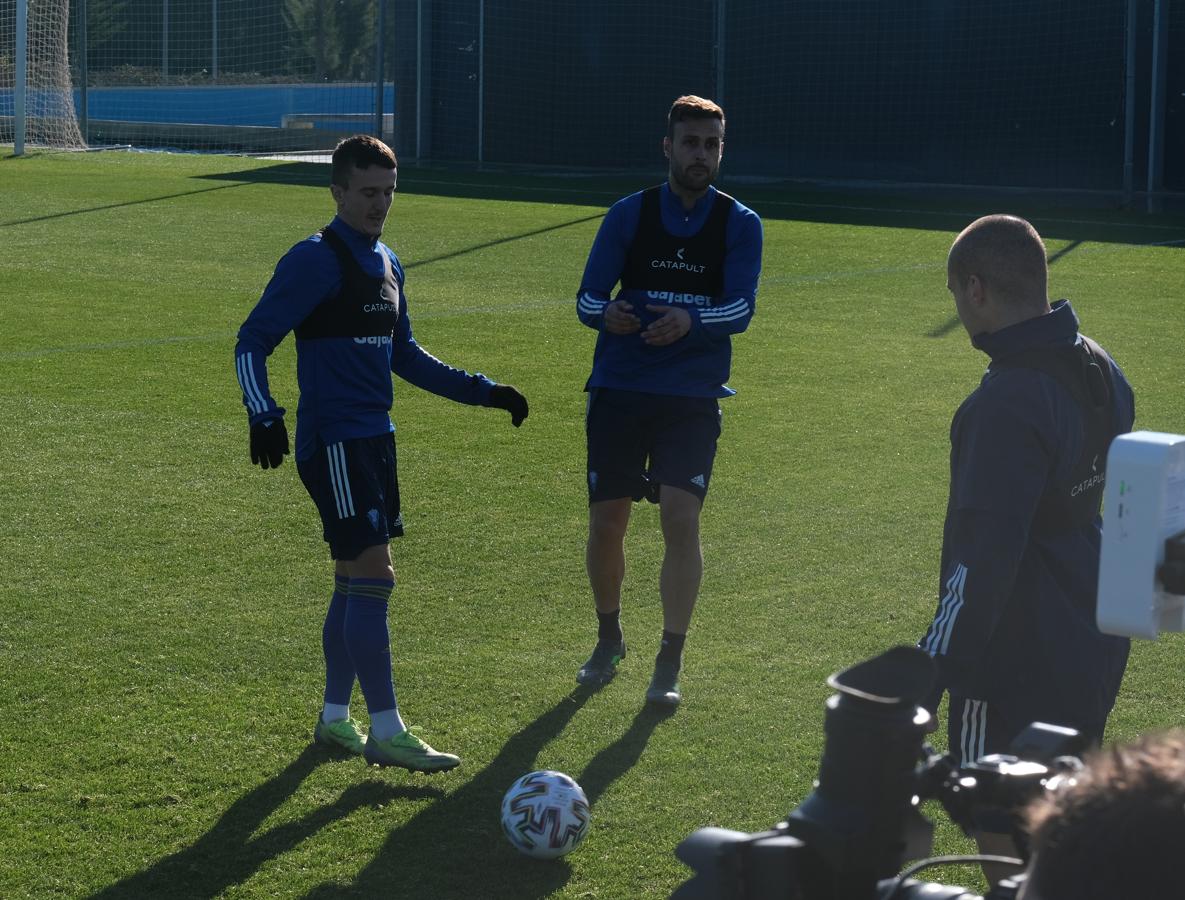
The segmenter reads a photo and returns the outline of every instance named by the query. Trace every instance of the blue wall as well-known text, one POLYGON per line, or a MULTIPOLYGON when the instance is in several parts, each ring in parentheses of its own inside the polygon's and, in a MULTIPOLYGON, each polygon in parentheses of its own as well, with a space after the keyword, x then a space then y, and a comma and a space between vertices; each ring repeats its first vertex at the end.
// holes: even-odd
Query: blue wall
MULTIPOLYGON (((94 120, 223 125, 280 126, 284 114, 324 114, 324 122, 332 122, 335 114, 373 114, 375 93, 373 84, 278 84, 241 86, 120 87, 90 88, 88 92, 88 117, 94 120)), ((387 84, 384 88, 384 112, 391 113, 394 108, 394 87, 387 84)), ((80 92, 75 90, 76 110, 80 103, 80 92)))

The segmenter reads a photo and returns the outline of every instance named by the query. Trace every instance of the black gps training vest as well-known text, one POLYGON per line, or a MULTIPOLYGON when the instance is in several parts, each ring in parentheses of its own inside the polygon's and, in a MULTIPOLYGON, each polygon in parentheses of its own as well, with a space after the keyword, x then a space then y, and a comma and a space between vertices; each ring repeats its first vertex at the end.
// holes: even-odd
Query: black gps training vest
POLYGON ((334 252, 340 264, 342 279, 341 286, 336 296, 320 305, 295 329, 296 337, 302 340, 321 338, 392 336, 398 316, 399 304, 399 286, 390 260, 385 250, 381 253, 385 274, 383 278, 370 277, 362 268, 342 238, 327 226, 319 231, 321 238, 334 252))
POLYGON ((1039 502, 1032 525, 1033 533, 1039 535, 1056 534, 1093 521, 1100 511, 1105 481, 1105 464, 1110 444, 1114 437, 1114 390, 1110 359, 1098 344, 1084 336, 1074 346, 1026 350, 991 363, 988 370, 994 372, 1011 368, 1025 368, 1043 372, 1055 379, 1071 393, 1083 416, 1084 438, 1082 451, 1067 481, 1049 487, 1039 502))
POLYGON ((628 250, 620 280, 622 289, 674 292, 717 297, 723 292, 723 266, 726 254, 726 223, 736 201, 731 196, 718 191, 704 226, 692 237, 677 237, 669 234, 663 226, 660 206, 661 185, 643 191, 638 228, 628 250))

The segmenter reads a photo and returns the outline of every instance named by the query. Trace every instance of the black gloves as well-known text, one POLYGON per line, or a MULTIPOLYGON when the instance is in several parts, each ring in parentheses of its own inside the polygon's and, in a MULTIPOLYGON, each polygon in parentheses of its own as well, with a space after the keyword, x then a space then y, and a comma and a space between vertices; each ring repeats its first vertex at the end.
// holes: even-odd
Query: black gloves
POLYGON ((489 407, 500 408, 510 412, 512 424, 518 428, 528 416, 528 404, 526 398, 516 389, 510 385, 495 384, 491 389, 487 403, 489 407))
POLYGON ((288 434, 282 417, 255 423, 250 429, 250 449, 251 463, 259 465, 262 469, 275 468, 281 464, 283 457, 290 452, 288 434))

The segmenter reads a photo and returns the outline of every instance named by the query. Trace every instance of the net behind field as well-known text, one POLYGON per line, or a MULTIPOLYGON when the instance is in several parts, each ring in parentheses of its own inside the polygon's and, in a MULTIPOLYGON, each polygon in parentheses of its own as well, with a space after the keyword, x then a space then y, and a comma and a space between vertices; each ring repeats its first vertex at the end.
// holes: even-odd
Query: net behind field
MULTIPOLYGON (((375 130, 374 31, 377 18, 374 0, 347 0, 332 4, 303 0, 280 3, 245 3, 237 2, 124 4, 91 0, 86 21, 88 136, 92 144, 239 152, 314 150, 330 148, 344 135, 375 130)), ((84 40, 77 10, 74 19, 75 42, 84 40)), ((388 138, 393 127, 389 113, 383 124, 388 138)), ((391 87, 385 91, 386 109, 391 109, 391 87)))
POLYGON ((731 147, 732 161, 745 168, 803 177, 905 182, 1117 189, 1122 183, 1124 143, 1125 3, 1055 0, 1038 4, 1015 2, 926 3, 874 0, 798 3, 791 14, 779 3, 757 0, 729 19, 726 94, 733 123, 746 134, 731 147))
MULTIPOLYGON (((325 151, 349 133, 379 132, 404 159, 586 170, 664 168, 660 146, 666 108, 678 94, 695 93, 721 100, 728 114, 727 171, 757 177, 1117 192, 1146 185, 1151 143, 1163 159, 1163 188, 1185 190, 1185 154, 1180 152, 1185 109, 1185 0, 1092 0, 917 2, 910 0, 810 0, 792 4, 763 0, 609 0, 593 5, 566 0, 273 0, 251 4, 237 0, 90 0, 84 5, 66 0, 30 0, 30 14, 57 43, 37 45, 29 65, 50 87, 30 94, 48 105, 37 126, 59 130, 46 145, 79 146, 77 116, 89 144, 227 152, 325 151), (1163 129, 1152 106, 1154 11, 1167 15, 1163 129), (69 6, 69 56, 61 34, 69 6)), ((12 116, 12 20, 18 0, 0 0, 0 121, 12 116)))
MULTIPOLYGON (((83 141, 75 114, 68 58, 67 2, 50 0, 30 0, 27 10, 24 141, 29 145, 62 148, 82 147, 83 141)), ((18 27, 16 1, 0 2, 0 143, 12 143, 16 140, 18 27)))

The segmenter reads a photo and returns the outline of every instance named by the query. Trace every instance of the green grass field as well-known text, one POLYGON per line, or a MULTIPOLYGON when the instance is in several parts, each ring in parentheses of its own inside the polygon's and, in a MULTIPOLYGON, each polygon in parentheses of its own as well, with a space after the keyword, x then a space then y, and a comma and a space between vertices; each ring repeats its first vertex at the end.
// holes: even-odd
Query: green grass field
MULTIPOLYGON (((0 610, 0 897, 216 897, 631 898, 667 895, 687 875, 672 848, 700 825, 764 830, 804 799, 818 768, 827 674, 922 634, 935 607, 950 418, 987 363, 968 343, 944 286, 944 257, 955 232, 980 213, 1008 210, 1031 216, 1050 246, 1052 295, 1071 297, 1087 331, 1109 347, 1136 387, 1138 429, 1185 432, 1185 221, 1013 202, 850 196, 747 183, 723 184, 765 217, 766 243, 757 318, 735 343, 734 388, 702 528, 707 572, 686 655, 685 703, 672 718, 646 712, 641 703, 660 629, 657 510, 635 508, 623 620, 633 650, 615 683, 597 695, 578 692, 573 678, 596 633, 584 569, 583 390, 595 336, 574 317, 574 294, 604 208, 647 179, 501 176, 404 169, 385 237, 405 261, 412 323, 419 343, 444 360, 519 386, 531 399, 531 418, 516 431, 502 412, 461 406, 397 383, 395 405, 407 536, 393 546, 398 581, 390 620, 401 709, 434 745, 463 755, 462 769, 431 779, 330 758, 309 745, 322 687, 319 628, 332 583, 315 513, 290 463, 271 473, 252 468, 233 360, 234 335, 284 251, 332 217, 326 167, 235 158, 111 153, 0 158, 0 610), (500 795, 520 773, 554 767, 580 780, 593 806, 593 830, 578 852, 550 865, 519 857, 498 830, 500 795)), ((1110 730, 1115 739, 1185 722, 1180 637, 1137 644, 1110 730)), ((272 357, 272 390, 283 405, 296 407, 292 340, 272 357)), ((939 851, 971 846, 949 825, 939 827, 939 851)), ((939 877, 975 886, 975 871, 954 869, 939 877)))

